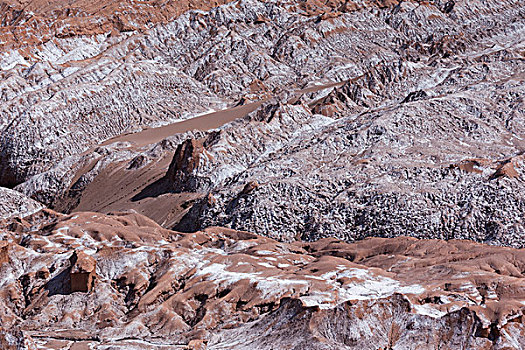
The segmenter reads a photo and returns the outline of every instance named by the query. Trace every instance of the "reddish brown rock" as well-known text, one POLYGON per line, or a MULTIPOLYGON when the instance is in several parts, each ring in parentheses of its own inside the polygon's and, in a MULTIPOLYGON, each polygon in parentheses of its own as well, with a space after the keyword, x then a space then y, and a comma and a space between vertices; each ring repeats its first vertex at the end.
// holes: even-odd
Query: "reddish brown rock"
POLYGON ((177 147, 175 154, 169 168, 168 172, 168 176, 172 176, 177 172, 181 172, 190 173, 197 168, 201 156, 204 149, 203 147, 204 139, 188 139, 177 147))
MULTIPOLYGON (((0 180, 50 205, 65 201, 56 211, 79 210, 67 216, 49 210, 0 226, 1 239, 8 243, 9 255, 0 272, 0 345, 23 347, 27 335, 38 339, 39 348, 100 348, 323 349, 525 349, 525 257, 522 250, 488 246, 465 241, 420 240, 396 236, 410 234, 420 237, 466 237, 495 244, 523 244, 522 166, 515 158, 500 163, 476 161, 518 154, 523 147, 522 91, 522 15, 519 1, 341 1, 239 1, 209 12, 195 11, 172 21, 172 17, 189 8, 207 9, 225 1, 104 1, 100 2, 9 0, 0 6, 0 41, 7 50, 0 65, 2 117, 0 180), (182 216, 202 230, 185 234, 161 227, 136 212, 146 213, 163 227, 173 227, 182 216), (289 243, 283 241, 334 236, 352 241, 371 235, 386 235, 398 238, 362 240, 351 244, 334 239, 289 243), (151 127, 233 104, 238 106, 182 123, 151 127), (272 100, 253 114, 249 102, 272 96, 272 100), (257 232, 271 238, 215 225, 257 232)), ((30 201, 23 198, 6 209, 9 217, 30 201)))
POLYGON ((259 183, 256 181, 249 181, 244 187, 241 192, 241 194, 248 194, 254 190, 259 187, 259 183))
POLYGON ((178 145, 165 177, 163 180, 167 182, 167 186, 176 192, 191 191, 199 191, 206 186, 206 180, 199 178, 197 173, 203 157, 205 157, 206 147, 213 142, 221 132, 213 132, 205 137, 197 139, 188 139, 178 145))
POLYGON ((0 349, 5 350, 18 350, 22 349, 27 350, 37 350, 37 347, 30 337, 29 337, 17 328, 11 329, 6 329, 0 326, 0 349))
POLYGON ((479 168, 486 166, 490 164, 490 161, 482 159, 467 159, 452 165, 450 166, 453 168, 457 168, 466 172, 482 174, 484 172, 479 168))
POLYGON ((519 174, 516 169, 513 160, 509 160, 503 162, 498 166, 496 172, 490 178, 495 179, 503 177, 514 178, 519 177, 519 174))
POLYGON ((90 292, 92 289, 95 281, 96 275, 96 261, 92 257, 81 251, 73 253, 70 259, 71 266, 70 277, 70 292, 90 292))
POLYGON ((227 0, 176 1, 167 4, 145 3, 132 3, 120 0, 111 0, 95 3, 88 3, 78 0, 73 1, 66 4, 62 1, 45 1, 7 0, 0 3, 1 15, 0 37, 4 42, 5 47, 15 47, 22 48, 44 44, 55 36, 61 38, 85 35, 101 34, 113 31, 123 32, 137 30, 145 30, 153 24, 166 22, 176 16, 190 9, 199 9, 206 10, 229 1, 227 0))
POLYGON ((9 262, 9 257, 8 253, 9 251, 9 247, 8 242, 4 241, 0 241, 0 267, 3 263, 4 264, 9 262))
POLYGON ((205 350, 207 349, 206 342, 203 340, 200 339, 196 340, 191 340, 188 344, 187 350, 205 350))
POLYGON ((132 346, 126 339, 138 339, 150 348, 175 342, 189 349, 269 349, 295 347, 312 349, 346 349, 349 334, 362 349, 403 348, 434 349, 440 339, 449 344, 471 343, 476 350, 507 343, 507 349, 521 349, 514 335, 524 334, 525 294, 525 251, 460 241, 421 240, 403 237, 392 239, 371 238, 351 244, 331 238, 308 243, 285 243, 246 232, 217 227, 187 234, 166 230, 136 213, 103 214, 81 212, 68 216, 54 213, 39 223, 42 213, 26 219, 33 223, 31 232, 9 232, 8 241, 13 247, 7 268, 20 267, 21 278, 3 268, 0 272, 0 282, 4 287, 0 294, 0 318, 49 346, 65 336, 75 346, 100 346, 102 337, 110 337, 112 346, 132 346), (25 238, 22 246, 16 243, 22 234, 25 238), (354 334, 355 328, 364 330, 354 334))

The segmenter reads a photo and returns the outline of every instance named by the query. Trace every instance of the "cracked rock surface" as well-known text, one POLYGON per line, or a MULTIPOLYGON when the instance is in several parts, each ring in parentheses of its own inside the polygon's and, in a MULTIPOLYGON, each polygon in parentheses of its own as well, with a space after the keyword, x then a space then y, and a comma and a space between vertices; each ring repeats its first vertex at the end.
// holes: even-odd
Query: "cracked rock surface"
MULTIPOLYGON (((492 244, 523 247, 523 222, 524 78, 524 13, 519 1, 389 2, 329 3, 243 0, 216 7, 207 12, 194 10, 144 29, 105 37, 80 33, 72 38, 57 38, 62 48, 59 56, 48 55, 4 65, 3 128, 0 144, 2 182, 59 211, 90 210, 103 211, 135 209, 166 227, 186 231, 222 226, 249 231, 286 241, 334 236, 349 241, 369 236, 393 237, 401 235, 429 238, 465 238, 492 244), (52 60, 55 68, 69 66, 68 74, 54 80, 32 80, 23 75, 52 60), (117 176, 121 179, 110 202, 100 198, 101 186, 117 176), (185 120, 170 135, 170 121, 184 119, 206 110, 228 108, 217 114, 185 120), (163 214, 151 208, 160 195, 174 199, 163 214), (77 46, 94 45, 93 51, 82 49, 83 58, 74 55, 77 46), (259 185, 248 193, 242 191, 250 181, 259 185), (143 131, 126 136, 117 136, 135 130, 143 131)), ((13 48, 4 55, 9 63, 20 49, 13 48)), ((32 50, 50 50, 51 41, 32 50)))

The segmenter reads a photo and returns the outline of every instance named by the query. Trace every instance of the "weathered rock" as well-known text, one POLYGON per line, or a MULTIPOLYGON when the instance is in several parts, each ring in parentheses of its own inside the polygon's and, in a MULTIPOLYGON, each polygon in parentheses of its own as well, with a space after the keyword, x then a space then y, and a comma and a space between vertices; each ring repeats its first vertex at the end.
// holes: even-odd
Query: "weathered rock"
POLYGON ((198 339, 199 340, 191 340, 188 345, 188 350, 205 350, 207 349, 206 342, 202 340, 198 339))
POLYGON ((19 192, 6 188, 0 187, 0 220, 12 217, 17 216, 23 217, 34 213, 44 208, 44 205, 30 198, 19 192))
POLYGON ((200 159, 204 151, 204 139, 188 139, 179 145, 176 150, 172 161, 170 164, 168 171, 166 175, 167 179, 173 186, 173 190, 177 192, 188 191, 194 191, 197 189, 197 185, 192 177, 192 174, 197 167, 200 159))
MULTIPOLYGON (((402 235, 430 238, 465 238, 498 245, 523 246, 523 184, 521 180, 524 121, 522 69, 523 10, 520 1, 460 2, 357 2, 341 7, 340 2, 293 4, 287 2, 244 0, 203 12, 191 12, 137 34, 101 40, 115 40, 114 45, 98 46, 86 66, 56 82, 65 96, 74 96, 80 75, 89 81, 89 93, 73 105, 59 102, 43 115, 31 100, 49 101, 43 87, 32 91, 36 83, 26 81, 23 90, 7 87, 5 117, 17 119, 1 133, 5 139, 5 177, 13 170, 19 182, 39 172, 16 189, 61 211, 84 210, 109 211, 132 209, 148 215, 165 226, 190 231, 216 225, 271 235, 285 241, 333 236, 350 241, 368 236, 392 237, 402 235), (82 152, 96 142, 135 128, 182 118, 220 105, 273 97, 248 117, 222 126, 219 131, 193 133, 191 128, 208 129, 196 119, 172 137, 161 128, 115 138, 102 146, 82 152), (75 119, 66 125, 100 124, 100 129, 83 127, 62 137, 44 134, 61 128, 33 122, 53 113, 54 121, 75 119), (103 59, 116 64, 125 58, 128 69, 119 68, 102 80, 87 78, 99 75, 103 59), (238 196, 249 180, 265 184, 248 196, 238 196), (50 147, 34 150, 28 149, 39 143, 26 138, 50 139, 50 147), (172 101, 172 85, 188 87, 172 101), (150 79, 160 79, 161 91, 150 88, 150 79), (105 198, 99 195, 102 183, 112 187, 105 198), (151 92, 152 96, 127 94, 135 89, 151 92), (15 96, 29 96, 22 108, 15 96), (185 83, 171 83, 172 77, 180 77, 185 83), (474 159, 483 160, 479 165, 467 163, 474 159), (87 116, 78 123, 73 115, 87 116), (27 132, 37 127, 43 134, 27 132), (206 146, 197 144, 211 137, 206 146), (115 81, 133 81, 132 86, 115 81), (209 193, 215 200, 208 205, 209 193)), ((78 47, 76 42, 64 46, 62 60, 69 62, 68 53, 78 47)), ((236 113, 248 103, 215 115, 214 120, 236 113)), ((25 82, 21 67, 8 70, 25 82)))
POLYGON ((8 36, 3 42, 10 43, 14 40, 29 47, 13 46, 2 55, 2 76, 6 78, 0 98, 4 101, 0 114, 2 137, 0 141, 1 172, 0 183, 13 186, 49 168, 66 157, 84 152, 100 142, 120 134, 182 119, 194 114, 220 108, 255 92, 253 84, 273 92, 290 90, 314 83, 332 83, 362 77, 350 94, 358 107, 373 106, 392 97, 422 90, 419 85, 431 84, 425 76, 435 76, 439 79, 456 64, 456 59, 467 60, 491 45, 502 32, 510 38, 520 37, 520 1, 494 2, 486 21, 475 13, 486 6, 481 2, 456 4, 450 12, 444 11, 442 2, 421 5, 417 2, 366 2, 342 5, 317 2, 303 6, 288 2, 250 0, 221 6, 208 12, 192 11, 177 17, 184 10, 202 8, 207 10, 223 1, 184 2, 162 6, 152 3, 129 4, 118 1, 92 8, 76 2, 63 7, 56 3, 42 7, 34 3, 29 7, 9 1, 7 18, 1 23, 8 36), (392 67, 404 63, 408 71, 399 73, 392 67), (112 33, 112 27, 127 28, 124 33, 112 33), (32 21, 31 31, 25 30, 26 21, 32 21), (28 34, 40 38, 22 40, 28 34), (86 25, 95 18, 98 26, 86 25), (332 13, 328 17, 318 16, 323 13, 332 13), (54 114, 53 121, 44 116, 54 114), (424 77, 416 71, 425 71, 424 77))
POLYGON ((0 241, 0 266, 4 264, 10 263, 9 262, 9 247, 8 242, 4 241, 0 241))
POLYGON ((84 2, 5 0, 0 6, 0 184, 15 188, 0 193, 0 286, 0 348, 29 348, 35 340, 39 348, 214 349, 525 349, 525 251, 458 240, 464 238, 496 245, 524 247, 524 99, 524 8, 521 0, 453 1, 287 1, 269 0, 149 2, 100 1, 95 4, 84 2), (23 196, 22 192, 57 211, 47 209, 23 196))
POLYGON ((244 187, 241 192, 241 194, 248 194, 254 190, 258 187, 259 187, 259 183, 256 181, 249 181, 244 187))
POLYGON ((77 252, 75 251, 70 258, 71 267, 70 274, 70 292, 90 292, 92 289, 95 282, 96 274, 96 261, 92 257, 81 251, 77 252))
POLYGON ((0 345, 1 349, 6 350, 36 350, 38 349, 36 345, 31 338, 18 329, 5 329, 2 327, 0 327, 0 345))
POLYGON ((145 217, 131 213, 107 215, 80 212, 73 215, 45 216, 38 214, 28 218, 33 230, 22 234, 6 230, 11 260, 0 269, 0 319, 3 325, 19 330, 42 346, 50 346, 59 339, 70 345, 160 348, 180 343, 180 348, 243 349, 299 348, 303 349, 458 348, 520 349, 523 345, 525 282, 525 251, 461 241, 420 240, 404 237, 391 239, 373 238, 350 244, 333 239, 324 239, 316 242, 287 244, 247 232, 215 227, 199 232, 184 234, 164 229, 145 217), (80 289, 87 289, 85 275, 96 270, 97 280, 90 293, 76 293, 57 287, 76 273, 83 274, 80 289))

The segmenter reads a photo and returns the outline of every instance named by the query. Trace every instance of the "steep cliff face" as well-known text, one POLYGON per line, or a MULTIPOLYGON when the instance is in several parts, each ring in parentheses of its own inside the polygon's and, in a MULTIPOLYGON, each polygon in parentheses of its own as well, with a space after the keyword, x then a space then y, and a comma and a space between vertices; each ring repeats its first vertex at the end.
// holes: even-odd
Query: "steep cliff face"
POLYGON ((33 343, 44 349, 74 346, 143 349, 186 348, 200 344, 210 349, 270 349, 281 348, 304 349, 436 349, 521 349, 524 345, 525 251, 490 246, 464 241, 419 240, 403 237, 392 239, 373 238, 351 244, 327 238, 318 242, 286 244, 250 233, 215 227, 189 234, 166 230, 144 216, 127 213, 108 215, 85 212, 67 216, 47 210, 17 221, 18 228, 15 232, 3 225, 0 240, 7 249, 8 260, 2 262, 0 269, 2 336, 12 342, 33 343))

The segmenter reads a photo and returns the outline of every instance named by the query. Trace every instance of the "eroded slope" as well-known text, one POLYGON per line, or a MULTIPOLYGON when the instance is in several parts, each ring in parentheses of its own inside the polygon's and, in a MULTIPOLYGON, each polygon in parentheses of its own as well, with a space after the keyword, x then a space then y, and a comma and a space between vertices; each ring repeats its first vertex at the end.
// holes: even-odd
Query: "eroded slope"
POLYGON ((419 240, 411 238, 369 239, 353 244, 327 239, 312 243, 282 243, 250 233, 214 227, 197 233, 184 234, 164 229, 145 217, 130 213, 107 215, 85 212, 67 216, 46 210, 32 216, 3 224, 0 275, 3 341, 17 339, 48 349, 77 345, 82 346, 164 349, 207 344, 208 349, 263 349, 280 348, 303 349, 375 349, 380 348, 457 349, 518 349, 523 347, 525 296, 525 251, 460 241, 419 240))

